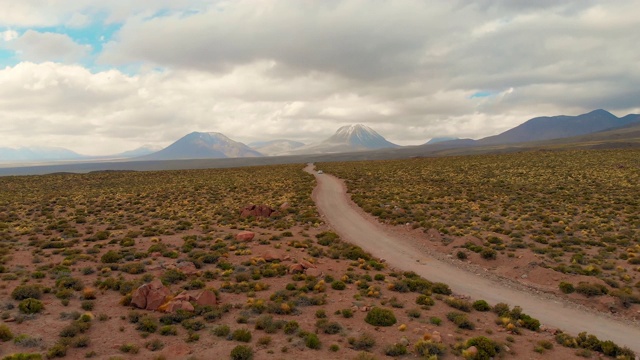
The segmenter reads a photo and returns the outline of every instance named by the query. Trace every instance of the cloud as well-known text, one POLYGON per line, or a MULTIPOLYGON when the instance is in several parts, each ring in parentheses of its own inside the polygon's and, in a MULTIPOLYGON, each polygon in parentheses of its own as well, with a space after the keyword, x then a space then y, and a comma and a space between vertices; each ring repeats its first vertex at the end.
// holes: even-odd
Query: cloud
POLYGON ((7 31, 0 32, 0 39, 6 42, 12 41, 12 40, 16 39, 19 35, 16 31, 12 30, 5 30, 7 31))
POLYGON ((19 58, 26 61, 42 62, 47 61, 74 62, 79 61, 89 53, 91 49, 90 46, 78 44, 67 35, 54 33, 44 32, 43 33, 31 30, 27 30, 24 34, 12 40, 6 47, 9 49, 14 50, 19 58))
MULTIPOLYGON (((79 26, 96 21, 123 23, 103 48, 96 46, 99 61, 88 69, 73 63, 86 58, 88 49, 69 35, 48 33, 32 29, 0 32, 0 38, 11 38, 0 45, 17 50, 23 63, 0 70, 0 129, 4 140, 20 146, 32 141, 67 147, 86 153, 113 153, 150 143, 164 146, 191 131, 219 131, 243 142, 281 138, 310 142, 326 137, 343 124, 366 123, 394 142, 416 145, 436 136, 481 137, 496 134, 538 115, 581 114, 600 107, 621 115, 640 111, 640 58, 635 34, 640 25, 637 0, 623 0, 606 3, 584 0, 558 1, 490 0, 445 2, 349 0, 307 1, 281 0, 267 1, 134 1, 116 0, 99 4, 86 0, 60 2, 60 6, 38 10, 36 0, 17 1, 13 11, 33 18, 16 17, 14 22, 79 26)), ((13 25, 0 13, 0 24, 13 25)))

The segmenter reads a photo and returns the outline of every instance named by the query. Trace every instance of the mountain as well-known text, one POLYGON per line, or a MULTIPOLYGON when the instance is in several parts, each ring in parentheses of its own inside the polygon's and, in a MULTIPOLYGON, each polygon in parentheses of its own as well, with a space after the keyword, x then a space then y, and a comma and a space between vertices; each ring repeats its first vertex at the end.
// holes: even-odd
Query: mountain
POLYGON ((371 128, 361 124, 340 127, 332 136, 322 142, 308 145, 300 148, 293 151, 292 154, 337 153, 380 149, 389 148, 397 148, 399 146, 390 142, 371 128))
POLYGON ((531 119, 520 125, 497 135, 484 138, 477 141, 478 145, 490 145, 505 144, 538 141, 577 136, 615 128, 640 121, 640 115, 631 114, 620 118, 602 109, 576 116, 567 116, 539 117, 531 119))
POLYGON ((112 158, 131 158, 143 156, 151 154, 157 152, 163 148, 151 145, 145 145, 138 148, 120 153, 109 157, 112 158))
POLYGON ((139 160, 167 160, 190 159, 234 158, 247 157, 260 157, 262 154, 250 148, 244 144, 233 140, 220 133, 214 132, 192 132, 178 140, 164 149, 148 155, 137 158, 139 160))
POLYGON ((425 144, 433 144, 450 141, 459 140, 459 138, 455 137, 436 137, 431 139, 425 144))
POLYGON ((305 144, 300 142, 282 139, 277 140, 256 142, 247 145, 262 154, 269 156, 274 156, 288 153, 292 151, 305 145, 305 144))
POLYGON ((14 162, 18 161, 23 162, 51 161, 62 160, 74 160, 83 158, 84 156, 67 149, 58 147, 28 147, 14 148, 2 147, 0 150, 0 162, 14 162))

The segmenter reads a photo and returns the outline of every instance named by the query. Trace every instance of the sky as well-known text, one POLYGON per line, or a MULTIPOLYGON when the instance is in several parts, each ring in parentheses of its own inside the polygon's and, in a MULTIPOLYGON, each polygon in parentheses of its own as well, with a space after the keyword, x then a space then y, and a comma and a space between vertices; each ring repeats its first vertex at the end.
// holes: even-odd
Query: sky
POLYGON ((478 138, 496 134, 537 116, 577 115, 601 108, 620 116, 640 112, 640 48, 638 44, 640 0, 597 1, 593 0, 441 0, 248 0, 226 1, 182 0, 0 0, 0 147, 57 146, 88 155, 107 155, 147 145, 165 146, 192 131, 215 131, 246 143, 263 140, 288 139, 309 143, 328 137, 340 126, 358 123, 368 125, 393 142, 404 145, 423 143, 434 137, 478 138))

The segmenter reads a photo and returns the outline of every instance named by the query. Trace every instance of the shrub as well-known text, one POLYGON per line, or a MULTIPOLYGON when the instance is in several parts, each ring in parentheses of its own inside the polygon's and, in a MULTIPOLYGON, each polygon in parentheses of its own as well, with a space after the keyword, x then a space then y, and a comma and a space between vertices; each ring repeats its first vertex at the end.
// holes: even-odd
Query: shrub
POLYGON ((500 350, 500 346, 494 341, 490 339, 483 336, 479 336, 467 340, 466 345, 467 348, 473 346, 475 346, 478 351, 474 359, 488 359, 493 358, 497 355, 500 350))
POLYGON ((470 312, 472 309, 472 304, 465 300, 452 297, 447 297, 449 298, 445 299, 445 303, 451 307, 466 312, 470 312))
POLYGON ((231 350, 230 356, 232 360, 249 360, 253 359, 253 350, 250 346, 242 345, 238 345, 231 350))
POLYGON ((112 250, 109 250, 109 251, 102 255, 101 258, 101 262, 107 264, 116 263, 121 260, 122 256, 117 252, 112 250))
POLYGON ((284 326, 284 333, 287 334, 292 334, 296 332, 299 328, 299 324, 295 321, 288 321, 284 326))
POLYGON ((497 253, 494 249, 488 248, 484 247, 480 253, 480 254, 483 259, 491 260, 495 260, 497 257, 497 253))
POLYGON ((425 357, 433 355, 442 355, 446 350, 446 345, 430 341, 420 340, 414 345, 414 349, 417 355, 422 356, 420 357, 425 357))
POLYGON ((157 339, 155 339, 145 344, 145 347, 149 350, 153 352, 153 351, 157 351, 162 349, 164 348, 164 344, 161 340, 157 339))
POLYGON ((434 325, 438 326, 441 325, 442 321, 440 318, 436 317, 430 317, 429 322, 434 325))
POLYGON ((419 295, 416 300, 416 304, 426 306, 433 306, 435 303, 435 301, 430 297, 426 295, 419 295))
POLYGON ((559 287, 560 290, 565 294, 569 294, 575 292, 575 288, 574 288, 573 284, 566 282, 560 282, 559 287))
POLYGON ((394 314, 391 310, 377 307, 373 307, 367 314, 364 321, 371 325, 376 326, 390 326, 394 325, 397 321, 394 314))
POLYGON ((353 338, 353 337, 348 339, 350 345, 356 350, 368 350, 372 348, 376 343, 375 338, 371 335, 367 333, 362 333, 357 338, 353 338))
POLYGON ((401 344, 395 343, 397 344, 389 345, 385 346, 384 351, 385 355, 393 357, 400 356, 407 354, 408 351, 406 346, 401 344))
POLYGON ((35 353, 18 353, 16 354, 8 355, 2 358, 4 360, 42 360, 42 355, 35 353))
POLYGON ((606 286, 599 284, 580 282, 575 289, 576 292, 588 297, 598 296, 605 295, 608 293, 606 286))
POLYGON ((232 339, 236 341, 245 342, 250 342, 252 337, 251 332, 247 329, 238 329, 232 332, 232 339))
POLYGON ((17 336, 12 340, 15 344, 20 346, 29 348, 33 347, 37 347, 41 346, 42 342, 42 338, 40 337, 32 337, 28 335, 24 334, 22 334, 17 336))
POLYGON ((156 319, 152 317, 148 316, 144 316, 139 319, 139 320, 136 327, 137 330, 150 333, 154 333, 157 329, 159 325, 156 319))
POLYGON ((33 298, 23 299, 19 304, 19 309, 22 313, 29 314, 34 314, 40 312, 44 307, 43 303, 40 301, 33 298))
POLYGON ((3 341, 8 341, 12 339, 13 339, 13 334, 9 328, 4 324, 0 324, 0 340, 3 341))
POLYGON ((320 349, 321 345, 321 343, 317 335, 313 333, 309 333, 304 337, 305 342, 305 346, 306 346, 311 349, 320 349))
POLYGON ((340 310, 341 315, 345 318, 349 318, 353 317, 353 310, 349 308, 344 309, 340 310))
POLYGON ((331 284, 332 289, 337 290, 343 290, 346 288, 346 284, 342 281, 333 281, 331 284))
POLYGON ((167 269, 163 275, 162 273, 161 280, 165 285, 174 284, 180 281, 186 280, 187 276, 183 273, 175 269, 167 269))
POLYGON ((473 323, 469 320, 465 314, 456 312, 450 312, 446 314, 447 318, 447 319, 451 321, 459 327, 457 328, 473 330, 475 327, 473 323))
POLYGON ((230 333, 230 329, 228 325, 220 325, 215 328, 212 331, 213 334, 219 337, 225 337, 230 333))
POLYGON ((488 303, 484 300, 477 300, 472 305, 475 310, 483 312, 491 310, 491 308, 488 303))
POLYGON ((447 295, 451 295, 453 293, 452 292, 448 285, 443 283, 437 282, 436 282, 432 284, 431 291, 435 294, 447 295))
POLYGON ((49 349, 46 356, 48 358, 65 357, 67 352, 67 348, 64 344, 58 343, 49 348, 49 349))
POLYGON ((177 335, 177 328, 176 330, 175 326, 169 325, 165 325, 161 327, 160 326, 159 333, 160 335, 165 336, 173 336, 177 335))
POLYGON ((22 285, 17 287, 13 290, 11 295, 14 300, 24 300, 30 298, 36 299, 40 299, 42 295, 42 288, 38 285, 22 285))
POLYGON ((493 312, 497 314, 499 317, 503 317, 509 315, 510 311, 510 308, 508 304, 502 303, 497 303, 493 308, 493 312))

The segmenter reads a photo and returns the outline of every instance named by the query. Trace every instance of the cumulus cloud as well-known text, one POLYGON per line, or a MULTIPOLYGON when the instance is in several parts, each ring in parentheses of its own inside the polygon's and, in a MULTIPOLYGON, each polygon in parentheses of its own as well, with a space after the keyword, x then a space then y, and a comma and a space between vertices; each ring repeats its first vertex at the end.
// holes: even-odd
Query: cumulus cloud
POLYGON ((22 60, 40 62, 49 61, 72 62, 78 61, 87 55, 92 50, 90 46, 77 43, 67 35, 55 33, 43 32, 38 32, 33 30, 29 30, 9 43, 6 47, 15 51, 18 57, 22 60))
POLYGON ((29 141, 41 141, 87 153, 113 153, 148 143, 166 145, 191 131, 219 131, 243 142, 283 138, 308 142, 327 137, 341 125, 364 122, 398 144, 420 144, 435 136, 481 137, 496 134, 538 115, 579 114, 601 107, 620 115, 640 111, 640 57, 635 34, 640 25, 638 0, 627 0, 605 3, 588 0, 552 1, 499 0, 432 2, 414 0, 381 2, 364 0, 318 1, 276 0, 262 3, 250 0, 226 1, 134 1, 116 0, 96 5, 93 0, 63 1, 56 8, 30 14, 38 0, 15 1, 16 17, 13 23, 0 15, 0 24, 29 23, 82 26, 98 13, 107 14, 107 22, 122 22, 121 27, 99 54, 98 67, 112 70, 92 72, 79 65, 68 65, 86 54, 87 48, 65 35, 32 31, 0 33, 26 62, 0 70, 0 132, 17 146, 29 141))

